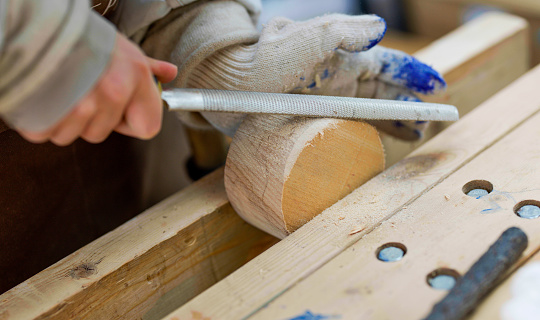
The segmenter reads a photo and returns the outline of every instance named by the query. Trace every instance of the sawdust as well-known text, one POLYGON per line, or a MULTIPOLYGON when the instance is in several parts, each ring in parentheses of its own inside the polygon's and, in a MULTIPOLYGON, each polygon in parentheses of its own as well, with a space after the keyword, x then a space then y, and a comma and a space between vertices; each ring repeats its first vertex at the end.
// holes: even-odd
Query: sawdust
POLYGON ((353 235, 358 233, 362 231, 367 228, 364 226, 359 226, 355 228, 349 232, 349 235, 353 235))

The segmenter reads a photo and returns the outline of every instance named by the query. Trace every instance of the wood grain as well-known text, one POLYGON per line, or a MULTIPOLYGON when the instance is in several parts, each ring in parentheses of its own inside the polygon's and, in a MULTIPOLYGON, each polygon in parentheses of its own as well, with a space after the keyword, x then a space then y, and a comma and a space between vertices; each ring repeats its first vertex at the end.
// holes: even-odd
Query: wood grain
POLYGON ((239 128, 230 147, 225 170, 225 186, 231 203, 240 216, 257 227, 279 238, 283 238, 303 225, 325 209, 380 172, 384 169, 384 151, 377 132, 373 127, 363 122, 331 119, 315 119, 296 117, 250 115, 239 128))
POLYGON ((537 85, 540 80, 540 66, 509 86, 391 168, 380 174, 328 209, 298 230, 192 300, 165 318, 170 320, 190 318, 193 311, 205 317, 220 319, 239 319, 249 317, 286 292, 297 282, 309 277, 315 271, 398 212, 445 179, 539 111, 540 92, 537 85))
MULTIPOLYGON (((463 275, 474 263, 507 228, 514 226, 521 228, 529 237, 529 245, 522 257, 512 268, 516 268, 540 249, 540 219, 526 219, 518 217, 514 212, 514 207, 524 200, 540 200, 540 146, 535 142, 540 135, 540 114, 537 113, 524 123, 441 182, 419 198, 402 209, 381 225, 309 277, 299 283, 254 315, 251 319, 286 319, 301 314, 306 310, 325 315, 338 315, 344 319, 422 319, 428 314, 434 304, 444 296, 446 291, 432 289, 426 281, 430 273, 441 268, 449 268, 463 275), (405 256, 398 262, 381 262, 376 256, 378 248, 387 243, 400 243, 407 248, 405 256), (493 183, 493 191, 483 197, 472 197, 464 193, 463 186, 473 180, 484 180, 493 183)), ((489 126, 498 115, 493 113, 483 120, 489 126)), ((540 94, 524 98, 533 100, 540 107, 540 94)))
MULTIPOLYGON (((404 4, 406 15, 407 24, 411 32, 419 35, 433 37, 440 37, 453 30, 472 19, 477 17, 483 13, 492 11, 501 12, 505 12, 518 15, 526 19, 530 25, 537 25, 540 20, 540 2, 533 0, 522 0, 518 1, 512 0, 405 0, 404 4)), ((528 35, 531 45, 530 50, 531 54, 530 58, 530 62, 532 66, 540 63, 540 47, 538 37, 538 29, 534 28, 528 35)))
MULTIPOLYGON (((461 117, 465 115, 481 103, 525 73, 529 68, 529 46, 527 42, 528 33, 527 22, 523 19, 512 15, 497 13, 490 13, 461 27, 414 54, 419 59, 432 66, 441 73, 447 82, 448 88, 445 93, 435 96, 422 96, 425 101, 451 104, 457 106, 461 117)), ((447 127, 452 123, 445 122, 432 122, 426 132, 423 140, 416 142, 408 142, 397 139, 388 135, 382 134, 381 138, 385 147, 387 165, 391 166, 447 127)))
POLYGON ((160 301, 159 310, 152 311, 145 319, 159 318, 195 296, 276 242, 276 239, 252 227, 237 216, 230 206, 226 197, 222 177, 224 172, 220 169, 184 190, 172 196, 116 229, 84 247, 23 283, 0 296, 0 319, 141 319, 159 299, 172 291, 174 298, 165 303, 160 301), (174 290, 179 285, 182 290, 174 290))

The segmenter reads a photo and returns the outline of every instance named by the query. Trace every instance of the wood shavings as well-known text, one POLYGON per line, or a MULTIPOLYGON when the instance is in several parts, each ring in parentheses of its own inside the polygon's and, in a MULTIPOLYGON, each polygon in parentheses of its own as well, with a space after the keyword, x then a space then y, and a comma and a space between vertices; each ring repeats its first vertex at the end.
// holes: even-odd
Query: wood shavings
POLYGON ((449 201, 450 200, 450 196, 445 194, 444 197, 446 201, 449 201))
POLYGON ((341 216, 337 219, 340 220, 342 220, 346 217, 342 216, 341 216))
POLYGON ((362 231, 367 227, 364 226, 360 226, 356 227, 352 230, 350 231, 349 235, 353 235, 358 233, 362 231))
POLYGON ((321 88, 321 79, 319 75, 317 73, 315 76, 315 87, 317 88, 321 88))

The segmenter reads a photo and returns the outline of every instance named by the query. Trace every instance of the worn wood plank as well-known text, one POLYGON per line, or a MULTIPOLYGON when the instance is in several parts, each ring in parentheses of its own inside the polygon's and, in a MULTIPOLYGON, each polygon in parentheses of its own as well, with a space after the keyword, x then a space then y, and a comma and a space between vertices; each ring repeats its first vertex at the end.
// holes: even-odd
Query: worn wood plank
MULTIPOLYGON (((448 103, 458 107, 460 116, 464 116, 474 108, 526 72, 529 68, 529 47, 527 43, 528 31, 527 24, 524 19, 510 15, 498 13, 490 13, 459 28, 425 48, 415 53, 417 58, 432 66, 441 73, 447 82, 448 88, 445 93, 435 96, 425 96, 421 99, 431 102, 448 103)), ((439 122, 433 122, 426 132, 423 140, 416 142, 403 141, 387 135, 380 135, 385 146, 387 166, 391 166, 447 127, 451 123, 439 122)))
POLYGON ((191 186, 167 199, 116 229, 84 247, 23 283, 0 296, 0 319, 141 319, 161 297, 172 291, 174 298, 160 303, 159 310, 150 313, 146 318, 160 317, 169 310, 173 310, 263 251, 278 240, 242 221, 231 208, 226 197, 223 184, 223 170, 220 169, 191 186), (180 285, 182 290, 173 290, 180 285))
POLYGON ((239 319, 248 317, 282 294, 299 281, 305 278, 404 207, 432 188, 537 112, 539 108, 540 92, 537 87, 540 80, 540 66, 512 84, 414 152, 405 159, 363 185, 276 245, 166 317, 170 320, 190 318, 193 314, 218 319, 239 319), (485 121, 486 117, 492 121, 485 121))
MULTIPOLYGON (((436 290, 427 283, 428 275, 442 268, 448 268, 463 275, 474 263, 506 229, 515 226, 524 230, 529 239, 529 245, 520 260, 512 268, 517 268, 540 249, 540 218, 532 219, 520 218, 514 211, 523 201, 540 200, 540 146, 536 142, 540 136, 540 112, 528 120, 419 198, 405 207, 381 225, 317 271, 272 302, 251 318, 256 319, 283 319, 292 318, 309 310, 314 314, 338 316, 345 319, 422 319, 429 314, 433 305, 446 294, 446 290, 436 290), (377 259, 378 248, 388 243, 398 243, 406 247, 406 254, 400 261, 384 262, 377 259), (483 196, 467 196, 466 185, 475 180, 489 181, 492 185, 490 193, 483 196)), ((500 114, 492 113, 486 115, 478 127, 490 126, 500 114)), ((515 100, 528 99, 540 108, 540 94, 515 100)), ((529 88, 537 87, 537 83, 528 83, 529 88)), ((346 215, 350 213, 345 207, 341 214, 346 215)), ((478 183, 475 189, 483 185, 478 183)), ((468 140, 459 141, 466 144, 468 140)), ((506 108, 513 108, 505 104, 506 108)))

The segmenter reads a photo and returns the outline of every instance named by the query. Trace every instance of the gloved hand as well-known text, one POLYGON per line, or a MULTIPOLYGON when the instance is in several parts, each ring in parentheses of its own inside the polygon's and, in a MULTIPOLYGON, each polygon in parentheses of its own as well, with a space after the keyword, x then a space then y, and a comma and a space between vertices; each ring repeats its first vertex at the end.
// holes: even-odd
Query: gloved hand
MULTIPOLYGON (((273 18, 263 29, 259 36, 253 27, 245 8, 233 1, 216 1, 204 5, 186 14, 178 14, 180 21, 169 21, 166 26, 156 26, 155 30, 167 34, 182 34, 175 47, 167 49, 165 54, 154 50, 162 43, 168 42, 158 37, 151 38, 158 32, 151 32, 145 48, 155 52, 156 58, 169 59, 179 66, 179 76, 172 85, 179 87, 185 87, 284 93, 297 93, 325 95, 410 100, 417 100, 414 93, 430 94, 446 88, 444 81, 436 71, 412 57, 397 51, 376 46, 385 34, 386 26, 383 19, 373 15, 351 16, 340 14, 330 14, 303 22, 294 22, 285 18, 273 18), (211 37, 224 43, 221 47, 212 44, 211 37), (202 58, 203 52, 211 52, 202 58), (228 41, 236 37, 241 40, 228 41)), ((391 134, 409 140, 419 139, 425 123, 386 121, 372 122, 391 134)), ((206 119, 227 135, 232 136, 245 115, 217 113, 202 113, 206 119)))
MULTIPOLYGON (((285 92, 324 95, 411 100, 418 100, 413 93, 431 94, 445 88, 445 82, 436 71, 412 57, 401 52, 381 47, 374 47, 383 37, 385 30, 385 23, 381 18, 372 15, 352 16, 333 14, 302 22, 296 22, 283 18, 275 18, 265 26, 257 43, 251 45, 235 46, 222 50, 200 64, 189 77, 188 87, 269 92, 285 92)), ((379 128, 397 137, 408 140, 419 139, 426 122, 388 121, 373 121, 379 128)), ((236 115, 205 112, 203 116, 223 132, 232 136, 243 119, 243 115, 236 115)))

